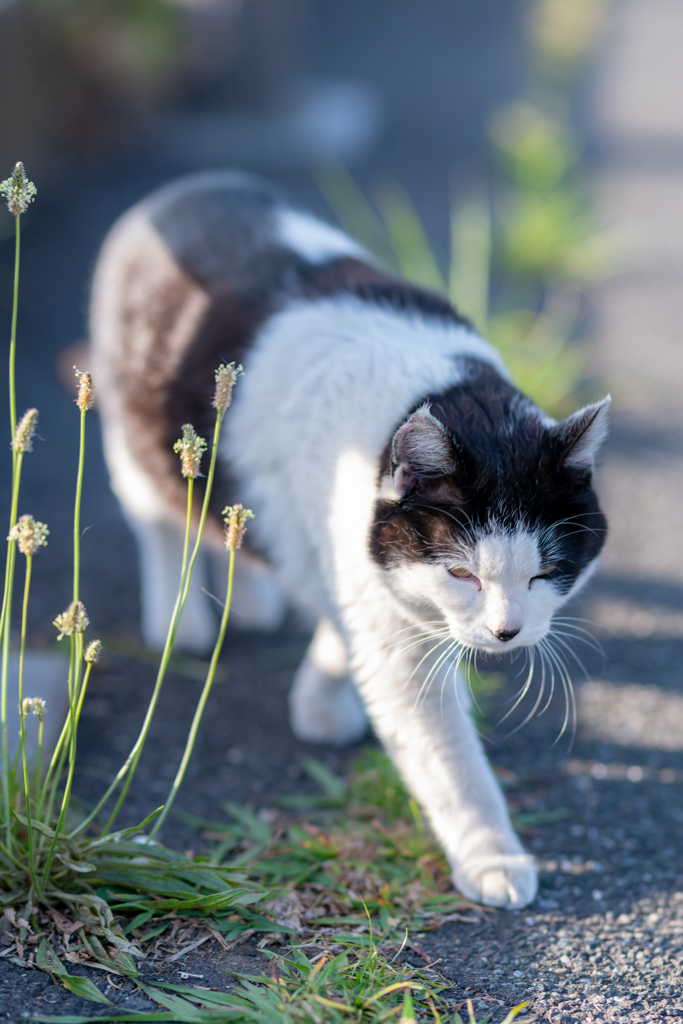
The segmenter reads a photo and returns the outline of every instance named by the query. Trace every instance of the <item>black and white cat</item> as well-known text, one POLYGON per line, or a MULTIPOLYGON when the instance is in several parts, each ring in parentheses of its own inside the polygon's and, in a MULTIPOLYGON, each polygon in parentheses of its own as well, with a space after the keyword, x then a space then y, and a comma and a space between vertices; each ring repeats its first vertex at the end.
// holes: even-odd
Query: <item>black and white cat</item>
MULTIPOLYGON (((428 817, 452 864, 455 885, 471 899, 500 907, 524 907, 536 893, 536 870, 510 826, 506 806, 469 717, 466 687, 454 666, 463 651, 497 652, 537 644, 549 634, 554 613, 591 575, 607 529, 591 484, 594 456, 604 436, 609 399, 583 409, 561 423, 550 419, 512 385, 498 354, 445 300, 386 274, 344 233, 288 206, 270 186, 238 174, 217 172, 188 177, 161 189, 122 216, 106 240, 95 274, 91 338, 111 481, 140 544, 144 630, 148 644, 162 645, 175 596, 182 548, 185 489, 172 447, 186 421, 209 436, 214 369, 232 359, 245 365, 223 435, 215 509, 237 498, 257 513, 249 535, 257 550, 241 557, 234 610, 245 624, 269 629, 281 620, 284 590, 312 610, 320 621, 291 693, 291 726, 302 740, 342 744, 361 738, 368 718, 428 817)), ((178 638, 187 649, 204 650, 212 642, 216 621, 204 588, 206 568, 199 565, 178 638)), ((207 557, 221 558, 221 518, 215 513, 207 531, 207 557)))

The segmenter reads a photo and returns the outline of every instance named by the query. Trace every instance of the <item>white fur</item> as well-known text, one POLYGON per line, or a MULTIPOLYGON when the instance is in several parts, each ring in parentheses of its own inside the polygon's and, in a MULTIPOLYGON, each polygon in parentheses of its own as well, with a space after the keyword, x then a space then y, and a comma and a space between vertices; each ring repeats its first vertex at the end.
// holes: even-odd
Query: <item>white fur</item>
POLYGON ((366 539, 376 494, 377 462, 394 428, 422 395, 445 388, 459 379, 458 356, 469 355, 501 365, 499 354, 477 336, 460 325, 432 323, 346 297, 290 306, 269 321, 245 363, 245 375, 237 390, 224 435, 223 452, 241 479, 245 501, 259 512, 252 528, 275 553, 288 586, 317 610, 335 614, 335 563, 341 542, 358 565, 354 590, 361 589, 371 564, 366 551, 366 539), (348 494, 341 496, 341 507, 333 497, 335 477, 349 460, 353 463, 348 494), (352 538, 331 537, 331 517, 360 520, 352 538), (350 495, 354 496, 354 511, 348 509, 350 495))
POLYGON ((305 213, 287 208, 283 208, 278 211, 276 223, 276 238, 283 244, 310 262, 320 263, 339 256, 350 256, 367 260, 367 254, 341 231, 305 213))

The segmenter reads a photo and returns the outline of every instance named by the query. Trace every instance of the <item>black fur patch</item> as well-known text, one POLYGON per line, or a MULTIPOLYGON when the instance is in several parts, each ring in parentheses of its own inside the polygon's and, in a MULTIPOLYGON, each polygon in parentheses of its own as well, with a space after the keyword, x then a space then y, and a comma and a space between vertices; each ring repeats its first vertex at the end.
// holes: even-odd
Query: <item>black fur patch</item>
POLYGON ((409 283, 358 258, 343 256, 313 264, 276 238, 276 214, 287 206, 274 186, 255 177, 229 172, 195 175, 171 184, 154 195, 149 202, 149 218, 183 272, 195 280, 211 295, 224 293, 227 287, 252 308, 261 305, 271 312, 293 299, 302 298, 310 300, 347 294, 369 303, 386 306, 399 312, 444 320, 463 325, 469 325, 445 298, 409 283))
POLYGON ((268 255, 272 253, 272 240, 275 212, 283 203, 275 188, 257 178, 234 172, 218 172, 194 175, 176 181, 154 193, 148 201, 148 214, 152 224, 171 252, 179 267, 210 293, 223 290, 227 285, 236 290, 258 290, 269 284, 267 277, 268 255))
POLYGON ((340 257, 321 265, 309 265, 301 275, 300 285, 303 296, 310 299, 346 294, 368 303, 384 307, 408 315, 413 314, 429 319, 438 319, 460 326, 471 327, 470 323, 443 297, 435 293, 415 286, 382 270, 353 257, 340 257))
MULTIPOLYGON (((400 502, 378 501, 370 541, 371 556, 385 568, 406 560, 440 562, 445 552, 469 547, 477 535, 496 527, 511 531, 522 525, 538 535, 542 559, 559 567, 550 580, 564 594, 604 545, 607 525, 592 487, 590 471, 565 464, 568 443, 561 432, 545 425, 532 402, 501 377, 490 365, 471 358, 462 361, 466 373, 461 382, 441 394, 425 395, 414 408, 428 401, 433 416, 443 424, 453 442, 456 471, 447 477, 419 479, 413 489, 400 502)), ((390 442, 382 457, 381 476, 392 472, 390 442)))

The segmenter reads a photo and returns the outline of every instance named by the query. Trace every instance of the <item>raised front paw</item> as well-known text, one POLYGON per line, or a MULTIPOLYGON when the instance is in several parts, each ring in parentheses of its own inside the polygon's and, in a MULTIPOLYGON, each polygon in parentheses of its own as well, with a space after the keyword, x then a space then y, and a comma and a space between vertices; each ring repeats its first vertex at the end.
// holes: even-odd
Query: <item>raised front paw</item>
POLYGON ((500 908, 517 909, 527 906, 534 898, 537 891, 537 872, 533 858, 525 853, 509 855, 491 855, 469 860, 463 865, 456 866, 453 871, 453 878, 456 886, 463 895, 475 902, 500 908))

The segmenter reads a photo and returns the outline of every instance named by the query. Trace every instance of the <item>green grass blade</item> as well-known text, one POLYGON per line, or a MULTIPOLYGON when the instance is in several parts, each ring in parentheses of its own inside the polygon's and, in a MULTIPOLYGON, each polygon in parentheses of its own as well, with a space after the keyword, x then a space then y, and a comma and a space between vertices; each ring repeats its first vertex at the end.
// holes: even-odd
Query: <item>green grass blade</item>
POLYGON ((123 840, 133 836, 143 831, 146 826, 162 811, 163 805, 155 810, 136 826, 108 834, 98 839, 96 839, 88 843, 85 849, 89 852, 104 849, 108 846, 114 844, 118 844, 123 840))
POLYGON ((234 1005, 234 997, 229 993, 215 992, 208 990, 193 988, 189 986, 175 984, 164 982, 154 982, 150 984, 150 988, 160 987, 164 989, 169 989, 182 995, 193 1001, 209 1007, 214 1006, 222 1007, 226 1006, 232 1008, 234 1005))
POLYGON ((260 818, 251 808, 238 805, 226 799, 222 805, 228 814, 236 820, 243 829, 245 837, 266 845, 270 844, 273 839, 273 834, 269 825, 260 818))
POLYGON ((492 256, 491 217, 488 204, 482 199, 473 197, 458 206, 454 206, 451 213, 451 261, 449 277, 449 296, 451 301, 482 333, 486 332, 489 316, 489 296, 491 261, 492 256))
POLYGON ((67 989, 75 995, 93 1002, 109 1006, 112 1004, 90 979, 85 977, 72 975, 61 975, 60 979, 67 989))
POLYGON ((335 164, 320 168, 314 172, 315 181, 343 229, 381 262, 391 269, 396 269, 396 261, 390 238, 383 222, 346 167, 341 164, 335 164))
POLYGON ((320 787, 327 798, 331 801, 337 802, 342 807, 347 798, 347 786, 344 780, 333 772, 317 759, 312 757, 305 757, 302 763, 305 771, 320 787))
POLYGON ((390 236, 399 269, 414 284, 446 294, 447 288, 435 256, 420 219, 407 193, 395 183, 380 194, 379 205, 390 236))

